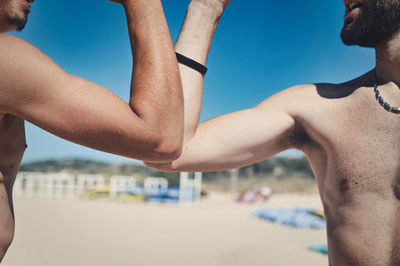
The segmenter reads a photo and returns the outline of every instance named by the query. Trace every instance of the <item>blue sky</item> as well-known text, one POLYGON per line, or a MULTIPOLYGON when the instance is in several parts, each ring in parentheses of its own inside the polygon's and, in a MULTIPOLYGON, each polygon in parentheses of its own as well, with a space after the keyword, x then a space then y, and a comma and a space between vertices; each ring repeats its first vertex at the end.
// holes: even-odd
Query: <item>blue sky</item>
MULTIPOLYGON (((372 69, 375 63, 373 50, 356 47, 347 47, 342 44, 339 37, 343 22, 344 10, 343 1, 323 1, 317 0, 295 1, 273 1, 233 0, 223 17, 213 43, 208 64, 209 71, 205 81, 204 103, 201 119, 205 120, 221 114, 254 106, 271 95, 290 86, 307 83, 326 82, 341 82, 351 79, 372 69)), ((121 6, 104 0, 67 1, 37 0, 33 5, 28 24, 23 31, 11 33, 34 44, 68 72, 95 82, 111 90, 125 100, 128 101, 131 70, 131 56, 124 12, 121 6)), ((24 158, 24 162, 53 158, 76 157, 88 158, 119 163, 132 161, 120 157, 99 152, 64 141, 27 123, 27 140, 29 147, 24 158)), ((190 1, 184 0, 164 0, 163 3, 173 40, 177 37, 184 18, 186 8, 190 1)))

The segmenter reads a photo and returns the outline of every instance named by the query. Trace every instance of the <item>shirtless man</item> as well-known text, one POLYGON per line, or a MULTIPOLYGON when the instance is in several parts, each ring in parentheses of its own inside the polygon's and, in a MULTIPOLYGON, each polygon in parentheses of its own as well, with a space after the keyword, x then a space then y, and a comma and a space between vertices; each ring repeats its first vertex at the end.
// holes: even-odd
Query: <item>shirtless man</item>
MULTIPOLYGON (((400 0, 345 0, 346 14, 341 38, 346 45, 355 45, 376 48, 376 76, 380 99, 375 94, 375 70, 349 81, 339 84, 309 84, 292 87, 269 98, 253 108, 217 117, 198 125, 201 104, 202 82, 194 71, 182 72, 185 103, 185 130, 183 155, 173 163, 158 164, 146 163, 150 166, 167 171, 214 171, 241 167, 263 160, 280 152, 292 148, 299 149, 306 154, 316 177, 327 221, 330 264, 334 266, 400 266, 400 113, 395 106, 400 106, 400 0), (383 106, 384 101, 392 105, 383 106)), ((193 0, 188 10, 183 31, 176 46, 176 50, 202 64, 206 63, 209 46, 193 48, 179 43, 210 43, 222 12, 230 0, 193 0)))
MULTIPOLYGON (((64 139, 99 150, 133 158, 158 162, 167 162, 178 158, 181 151, 183 135, 183 95, 179 71, 175 54, 160 0, 112 0, 116 3, 122 4, 126 12, 131 40, 134 65, 130 100, 128 104, 106 89, 89 81, 67 74, 52 61, 37 49, 24 41, 12 36, 0 34, 0 262, 13 239, 14 225, 12 198, 12 186, 26 146, 25 142, 24 119, 64 139)), ((0 33, 23 28, 33 0, 0 0, 0 33)))

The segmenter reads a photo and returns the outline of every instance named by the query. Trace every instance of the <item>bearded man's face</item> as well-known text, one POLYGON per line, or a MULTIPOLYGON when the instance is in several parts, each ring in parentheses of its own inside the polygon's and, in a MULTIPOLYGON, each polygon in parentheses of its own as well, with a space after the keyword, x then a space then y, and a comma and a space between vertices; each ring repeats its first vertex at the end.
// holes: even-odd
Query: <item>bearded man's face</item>
POLYGON ((400 0, 345 0, 346 12, 344 26, 341 33, 341 37, 344 44, 349 45, 358 45, 364 47, 375 47, 390 40, 399 32, 400 26, 400 0))

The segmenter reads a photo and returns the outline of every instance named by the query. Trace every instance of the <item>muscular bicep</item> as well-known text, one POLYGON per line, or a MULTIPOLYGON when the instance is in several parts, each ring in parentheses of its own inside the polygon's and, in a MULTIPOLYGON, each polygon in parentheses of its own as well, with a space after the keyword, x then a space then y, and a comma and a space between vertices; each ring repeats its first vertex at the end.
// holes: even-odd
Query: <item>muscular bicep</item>
POLYGON ((148 165, 166 170, 193 171, 212 171, 236 168, 251 164, 264 159, 277 153, 289 148, 290 144, 286 141, 288 137, 294 129, 295 125, 295 120, 272 99, 264 102, 257 107, 221 116, 210 120, 200 124, 193 138, 187 144, 184 149, 182 156, 176 161, 171 164, 157 165, 148 165))
POLYGON ((145 126, 142 121, 132 110, 128 104, 111 92, 104 88, 91 82, 68 74, 41 52, 27 43, 9 36, 1 36, 0 43, 0 107, 2 112, 11 113, 32 123, 58 136, 73 142, 96 149, 135 158, 149 158, 149 154, 145 153, 151 139, 151 133, 145 130, 145 126))

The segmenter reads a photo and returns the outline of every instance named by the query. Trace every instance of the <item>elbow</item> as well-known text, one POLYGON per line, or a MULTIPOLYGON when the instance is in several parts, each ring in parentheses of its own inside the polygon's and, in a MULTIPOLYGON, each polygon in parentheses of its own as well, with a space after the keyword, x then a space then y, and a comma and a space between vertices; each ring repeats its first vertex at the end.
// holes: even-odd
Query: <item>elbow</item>
POLYGON ((160 145, 158 150, 154 151, 153 155, 148 159, 143 161, 146 166, 165 172, 176 172, 180 171, 178 165, 179 159, 182 155, 183 150, 182 149, 182 143, 178 142, 179 143, 166 143, 160 145))
POLYGON ((143 161, 153 162, 158 163, 164 163, 171 162, 177 160, 181 156, 183 148, 183 137, 184 133, 183 124, 183 118, 181 119, 173 119, 177 121, 167 123, 163 121, 153 120, 151 122, 147 122, 145 126, 144 137, 141 142, 141 151, 143 152, 139 159, 143 161))
POLYGON ((156 143, 152 158, 149 160, 152 162, 166 163, 171 162, 177 160, 181 156, 183 148, 183 118, 181 123, 177 124, 179 125, 172 126, 159 130, 156 136, 156 143))
POLYGON ((155 162, 159 162, 163 163, 170 162, 177 160, 181 155, 182 154, 182 150, 180 146, 171 146, 165 147, 161 146, 161 147, 154 151, 153 156, 153 160, 150 161, 155 162))
POLYGON ((170 137, 172 138, 160 138, 160 139, 155 146, 150 157, 149 162, 166 163, 171 162, 176 160, 181 156, 182 152, 182 139, 180 138, 176 138, 170 137))

